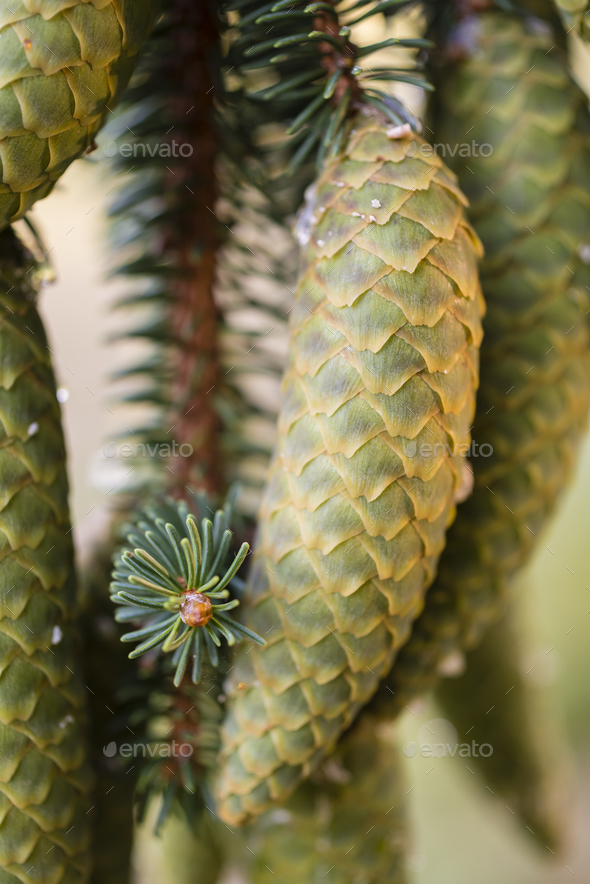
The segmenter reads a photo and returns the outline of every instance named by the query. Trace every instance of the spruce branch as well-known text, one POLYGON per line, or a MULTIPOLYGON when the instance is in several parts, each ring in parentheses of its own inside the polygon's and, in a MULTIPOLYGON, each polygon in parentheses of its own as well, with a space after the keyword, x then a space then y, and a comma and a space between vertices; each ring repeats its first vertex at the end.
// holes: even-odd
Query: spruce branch
MULTIPOLYGON (((420 123, 397 99, 370 85, 375 75, 359 66, 359 60, 383 49, 396 46, 412 50, 430 49, 432 42, 421 38, 404 39, 391 37, 373 45, 359 46, 352 41, 352 27, 376 14, 396 13, 410 5, 411 0, 384 0, 376 5, 363 0, 345 9, 337 1, 309 3, 302 0, 264 4, 257 0, 234 0, 225 4, 224 9, 233 36, 228 60, 246 76, 250 72, 264 70, 276 82, 250 94, 254 100, 279 103, 274 114, 285 121, 290 141, 291 155, 290 170, 294 171, 316 151, 318 163, 337 154, 341 146, 348 116, 367 104, 377 108, 396 125, 408 124, 420 132, 420 123)), ((387 69, 385 78, 431 88, 425 79, 413 75, 420 67, 414 65, 406 69, 387 69)))
POLYGON ((131 146, 132 160, 115 153, 113 167, 126 176, 111 210, 114 242, 120 257, 117 273, 132 280, 133 290, 117 306, 137 310, 143 319, 125 336, 145 340, 153 347, 152 355, 118 373, 115 380, 134 383, 133 391, 121 398, 125 404, 149 406, 153 417, 141 426, 132 427, 133 441, 165 446, 173 440, 192 454, 167 459, 167 470, 148 471, 145 484, 157 483, 173 493, 183 493, 186 485, 198 485, 215 494, 222 492, 225 487, 219 441, 221 426, 218 405, 220 392, 219 333, 220 315, 213 297, 217 252, 226 232, 213 215, 219 191, 215 172, 220 140, 215 107, 223 92, 220 70, 219 25, 213 3, 176 0, 166 5, 124 103, 124 112, 114 126, 131 146))
POLYGON ((181 684, 190 657, 192 661, 191 681, 195 684, 200 683, 204 657, 216 668, 219 664, 219 649, 224 639, 230 647, 246 637, 263 646, 265 641, 230 616, 229 611, 239 606, 239 598, 230 598, 229 586, 236 583, 238 571, 248 553, 249 545, 243 542, 228 567, 226 563, 233 534, 229 527, 232 507, 229 501, 215 513, 213 521, 205 517, 198 521, 199 512, 209 508, 205 497, 200 494, 196 513, 191 511, 186 502, 169 500, 162 504, 145 508, 143 517, 128 535, 129 546, 122 549, 116 557, 110 596, 119 607, 114 618, 119 622, 140 621, 139 628, 123 635, 122 642, 140 642, 129 655, 131 660, 154 648, 171 654, 175 667, 174 686, 181 684))
MULTIPOLYGON (((109 716, 100 735, 103 747, 101 755, 110 779, 101 778, 101 786, 106 786, 109 798, 109 828, 103 824, 102 833, 114 841, 120 839, 123 826, 131 820, 133 806, 137 822, 141 823, 156 800, 161 799, 160 811, 155 822, 155 834, 159 833, 170 812, 182 811, 193 826, 207 806, 212 806, 209 781, 215 769, 219 745, 224 700, 222 683, 229 665, 226 649, 221 648, 223 663, 217 670, 205 663, 203 678, 197 686, 186 677, 177 688, 173 682, 174 667, 169 655, 162 656, 153 651, 144 655, 125 673, 120 669, 113 681, 113 697, 109 699, 109 716), (112 806, 113 792, 119 797, 112 806)), ((118 852, 120 865, 104 869, 96 882, 108 882, 114 873, 120 874, 121 856, 118 852)), ((100 863, 104 867, 103 856, 100 863)))
MULTIPOLYGON (((172 462, 157 458, 144 483, 151 493, 162 487, 176 495, 193 483, 215 492, 248 467, 248 456, 260 457, 260 444, 245 436, 244 425, 259 412, 245 397, 240 383, 258 370, 278 384, 282 361, 269 346, 273 334, 260 340, 232 324, 230 314, 253 304, 272 315, 262 334, 285 319, 290 304, 275 309, 268 301, 268 277, 279 271, 276 281, 284 286, 295 273, 290 238, 282 225, 269 226, 268 215, 284 216, 287 203, 292 213, 299 201, 280 181, 272 188, 273 200, 261 205, 261 194, 245 187, 244 181, 267 182, 269 154, 250 138, 269 118, 269 104, 244 101, 231 108, 218 106, 223 88, 216 78, 218 51, 214 4, 194 7, 183 0, 172 0, 159 23, 126 100, 120 126, 133 149, 133 161, 116 160, 115 167, 126 175, 112 212, 114 241, 119 252, 119 272, 132 280, 132 292, 119 302, 121 309, 132 308, 143 320, 121 337, 147 340, 153 347, 149 356, 119 373, 118 379, 144 383, 124 398, 126 404, 152 405, 154 420, 139 427, 127 420, 134 433, 133 440, 151 444, 168 441, 171 426, 178 442, 189 442, 195 451, 190 458, 172 462), (161 155, 156 145, 169 145, 172 139, 190 144, 195 153, 187 159, 161 155), (254 216, 258 244, 242 234, 254 216), (222 189, 227 220, 220 221, 218 191, 222 189), (277 231, 284 241, 280 261, 274 255, 277 231), (225 223, 231 226, 232 234, 220 252, 225 223), (226 247, 236 259, 230 269, 226 247), (206 26, 194 25, 199 16, 206 26)), ((104 741, 129 739, 129 728, 141 757, 115 772, 126 784, 136 777, 135 798, 141 817, 155 797, 164 797, 157 828, 178 804, 191 816, 200 813, 206 771, 215 764, 222 699, 221 678, 230 667, 229 644, 244 637, 262 641, 232 619, 232 607, 237 605, 240 583, 238 576, 219 590, 227 575, 216 549, 210 562, 218 582, 207 590, 203 562, 198 575, 197 551, 178 561, 175 541, 191 540, 191 531, 173 503, 157 513, 177 534, 157 535, 166 557, 159 560, 145 530, 156 531, 153 520, 134 528, 129 560, 123 569, 130 599, 117 598, 118 620, 136 633, 136 643, 144 646, 166 629, 160 621, 170 618, 171 630, 152 648, 146 648, 115 681, 115 697, 109 701, 119 726, 104 741), (191 613, 211 613, 210 622, 190 628, 181 616, 190 588, 205 599, 190 600, 191 613), (188 760, 165 751, 175 740, 195 747, 188 760), (159 566, 136 557, 136 548, 155 558, 159 566), (201 679, 195 687, 190 680, 194 674, 201 679), (204 697, 210 703, 206 710, 199 703, 204 697)), ((203 554, 209 529, 203 527, 202 515, 213 515, 203 498, 196 527, 203 554)), ((265 460, 274 434, 272 427, 263 440, 265 460)), ((259 408, 268 415, 267 387, 259 408)), ((272 169, 281 165, 273 156, 272 169)))
POLYGON ((224 710, 218 698, 222 696, 218 678, 211 672, 210 677, 196 686, 184 681, 179 688, 173 687, 170 678, 152 687, 149 695, 145 694, 143 703, 146 714, 135 743, 134 754, 140 754, 141 763, 136 783, 135 800, 138 823, 143 820, 154 797, 161 796, 162 801, 155 825, 155 834, 159 834, 162 826, 171 811, 179 807, 192 825, 212 801, 208 781, 215 768, 219 744, 219 733, 224 710))
MULTIPOLYGON (((185 493, 184 486, 197 483, 211 493, 228 485, 228 450, 234 467, 243 462, 243 439, 236 430, 245 406, 243 393, 227 387, 239 374, 232 347, 228 348, 225 310, 213 289, 219 270, 219 246, 225 226, 218 221, 217 194, 220 179, 226 187, 227 177, 216 173, 221 144, 234 161, 240 183, 246 176, 241 158, 250 150, 248 114, 213 119, 223 88, 216 78, 218 67, 218 39, 213 4, 194 6, 183 0, 172 0, 157 28, 126 102, 120 126, 133 129, 134 170, 127 177, 112 211, 114 237, 120 256, 120 273, 132 279, 133 291, 119 303, 141 314, 143 320, 124 336, 147 340, 153 347, 148 358, 118 374, 121 379, 144 380, 144 388, 127 395, 125 402, 153 406, 154 421, 139 428, 127 421, 143 443, 165 442, 171 426, 178 441, 191 443, 194 455, 175 464, 155 457, 156 468, 147 473, 145 487, 185 493), (160 155, 155 145, 168 144, 172 138, 189 143, 195 152, 188 160, 160 155)), ((140 582, 125 588, 134 599, 170 603, 170 609, 118 603, 118 620, 149 632, 136 643, 143 644, 163 630, 149 631, 159 618, 175 616, 178 630, 168 643, 186 637, 167 653, 157 646, 141 654, 118 682, 112 705, 120 728, 108 739, 129 738, 129 727, 148 750, 131 771, 124 770, 125 783, 137 776, 135 797, 141 815, 156 796, 164 797, 159 827, 171 809, 179 804, 193 816, 202 810, 203 772, 215 762, 216 750, 209 748, 204 762, 203 735, 211 746, 222 711, 220 704, 222 674, 229 670, 229 644, 246 636, 261 641, 235 622, 225 604, 236 606, 241 581, 235 575, 226 588, 219 585, 228 575, 215 541, 211 550, 212 578, 222 578, 207 591, 204 564, 197 574, 197 552, 180 566, 169 535, 157 539, 169 547, 166 560, 147 579, 143 559, 134 560, 134 550, 143 548, 152 557, 156 554, 141 527, 135 526, 130 560, 142 570, 125 566, 125 574, 170 590, 169 578, 181 577, 187 585, 173 584, 178 598, 151 590, 140 582), (188 629, 180 610, 189 587, 206 600, 192 598, 192 613, 211 607, 209 623, 188 629), (189 761, 165 754, 165 746, 176 739, 195 747, 189 761), (203 667, 199 684, 193 687, 190 676, 203 667), (232 597, 214 598, 215 591, 232 591, 232 597), (208 699, 208 711, 193 699, 208 699), (193 568, 188 583, 184 568, 193 568), (183 663, 190 671, 182 676, 183 663)), ((195 521, 203 558, 209 531, 216 532, 213 510, 202 496, 196 505, 200 516, 195 521), (203 515, 214 519, 211 528, 203 527, 203 515)), ((159 505, 157 515, 173 526, 179 540, 191 540, 185 517, 178 517, 178 504, 159 505)), ((230 215, 232 227, 241 210, 235 204, 230 215)), ((117 159, 117 168, 128 173, 128 165, 117 159)), ((256 156, 258 171, 265 163, 256 156)))

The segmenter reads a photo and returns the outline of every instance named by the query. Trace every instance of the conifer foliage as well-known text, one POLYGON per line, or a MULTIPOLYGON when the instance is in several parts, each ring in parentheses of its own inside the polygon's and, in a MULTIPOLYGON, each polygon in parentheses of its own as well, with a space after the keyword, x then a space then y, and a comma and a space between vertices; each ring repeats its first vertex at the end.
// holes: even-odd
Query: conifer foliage
POLYGON ((251 882, 403 884, 407 878, 409 836, 395 731, 398 714, 462 661, 468 672, 439 688, 438 700, 460 730, 472 725, 493 733, 494 761, 479 769, 489 789, 514 806, 515 819, 552 851, 561 842, 559 771, 550 747, 532 739, 545 721, 521 676, 510 603, 512 582, 529 557, 575 463, 590 403, 589 299, 590 133, 587 102, 568 72, 566 30, 588 36, 586 0, 423 0, 168 0, 17 0, 0 14, 0 564, 3 570, 0 619, 0 884, 123 884, 129 879, 131 844, 162 860, 164 882, 218 881, 226 861, 238 865, 251 882), (116 337, 146 343, 145 357, 110 375, 125 410, 125 439, 167 455, 136 463, 138 479, 118 494, 108 532, 82 560, 82 594, 76 588, 63 438, 49 349, 35 303, 39 288, 49 277, 38 232, 29 224, 34 260, 11 225, 48 193, 73 159, 90 150, 108 117, 105 153, 116 176, 109 220, 114 272, 128 283, 114 315, 132 320, 116 337), (428 98, 427 131, 406 100, 412 89, 428 98), (492 150, 465 158, 465 134, 492 150), (500 690, 509 697, 495 719, 486 708, 500 690), (422 133, 450 148, 444 163, 422 133))

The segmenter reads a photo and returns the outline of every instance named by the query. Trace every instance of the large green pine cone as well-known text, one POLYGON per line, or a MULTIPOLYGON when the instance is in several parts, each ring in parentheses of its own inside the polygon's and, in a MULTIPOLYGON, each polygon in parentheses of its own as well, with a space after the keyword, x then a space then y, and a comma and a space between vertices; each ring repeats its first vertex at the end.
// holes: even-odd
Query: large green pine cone
POLYGON ((493 146, 492 156, 455 157, 454 166, 471 202, 470 216, 487 250, 480 276, 488 307, 481 356, 481 381, 473 436, 476 443, 493 445, 493 455, 473 457, 474 493, 461 507, 448 537, 436 582, 428 593, 425 608, 389 677, 382 708, 388 716, 402 709, 410 699, 432 687, 441 661, 456 649, 475 645, 489 624, 502 615, 511 576, 527 561, 572 470, 586 422, 590 396, 587 313, 590 288, 589 246, 590 216, 590 126, 584 97, 568 76, 565 61, 546 26, 535 20, 529 22, 489 13, 467 23, 472 55, 445 74, 438 110, 437 142, 457 145, 468 139, 493 146))
POLYGON ((118 100, 130 77, 141 45, 149 31, 156 8, 156 0, 16 0, 0 10, 0 229, 23 215, 37 200, 46 196, 71 162, 92 147, 95 136, 118 100))
POLYGON ((477 273, 478 242, 463 217, 463 196, 440 160, 414 158, 416 138, 388 136, 385 124, 367 115, 351 134, 344 154, 325 168, 300 219, 300 237, 307 241, 291 324, 290 353, 283 385, 278 442, 261 509, 259 539, 249 581, 249 625, 265 638, 268 646, 242 652, 234 674, 246 689, 234 688, 224 732, 223 763, 219 786, 220 814, 235 825, 283 800, 331 747, 378 686, 422 607, 424 592, 432 580, 456 498, 465 492, 465 459, 455 452, 467 448, 473 415, 483 305, 477 273))
POLYGON ((450 719, 459 732, 460 738, 490 744, 494 750, 487 758, 477 754, 470 762, 481 775, 502 806, 507 805, 513 814, 517 814, 538 847, 545 852, 546 845, 555 852, 563 842, 568 820, 563 801, 565 794, 564 753, 551 722, 538 698, 531 677, 524 674, 524 665, 517 627, 510 608, 502 619, 489 630, 478 647, 468 652, 466 670, 460 677, 442 679, 435 695, 444 715, 450 719))
POLYGON ((26 260, 10 230, 0 236, 0 529, 0 884, 58 884, 76 884, 88 880, 91 776, 86 756, 86 693, 76 650, 76 589, 67 497, 64 442, 53 374, 44 330, 35 306, 33 260, 26 260))
POLYGON ((363 715, 342 739, 336 751, 314 776, 313 780, 302 783, 283 808, 271 811, 262 817, 245 833, 250 852, 245 855, 250 860, 249 877, 251 884, 269 884, 272 880, 285 884, 314 884, 326 880, 336 884, 402 884, 406 881, 405 864, 408 837, 405 820, 405 787, 399 758, 390 732, 368 715, 363 715))

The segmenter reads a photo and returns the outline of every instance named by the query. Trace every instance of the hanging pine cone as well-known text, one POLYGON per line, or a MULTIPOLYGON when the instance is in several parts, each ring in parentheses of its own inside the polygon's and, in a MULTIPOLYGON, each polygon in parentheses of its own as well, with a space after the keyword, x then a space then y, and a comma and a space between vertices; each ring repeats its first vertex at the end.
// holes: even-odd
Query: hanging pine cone
POLYGON ((496 13, 465 19, 454 39, 464 49, 464 60, 445 72, 437 112, 437 141, 458 145, 467 137, 485 147, 484 153, 464 159, 456 152, 453 165, 471 201, 470 216, 487 249, 480 273, 488 307, 481 357, 481 383, 473 437, 480 454, 471 461, 475 475, 474 493, 459 509, 457 520, 449 533, 436 582, 428 593, 425 608, 388 679, 389 693, 383 695, 385 715, 396 714, 413 697, 429 689, 437 679, 438 665, 455 649, 474 645, 505 607, 510 577, 527 561, 572 470, 586 422, 590 396, 587 313, 590 278, 590 126, 584 97, 568 76, 566 62, 548 26, 536 19, 521 20, 496 13))
POLYGON ((0 39, 2 58, 0 70, 0 229, 25 214, 37 200, 46 196, 71 162, 93 146, 94 138, 118 100, 131 75, 139 49, 150 29, 156 7, 155 0, 57 0, 53 2, 21 0, 0 10, 0 39))
POLYGON ((285 806, 261 817, 245 835, 248 848, 249 880, 254 884, 266 884, 279 880, 283 884, 312 884, 325 878, 335 884, 404 884, 408 838, 405 819, 405 787, 398 754, 390 732, 367 715, 363 715, 343 738, 336 751, 322 766, 312 780, 302 784, 285 806))
POLYGON ((76 589, 67 497, 64 444, 50 353, 35 303, 33 260, 26 258, 11 231, 0 234, 0 276, 2 295, 0 306, 0 427, 1 431, 0 484, 2 490, 0 520, 2 606, 0 618, 0 744, 2 748, 0 763, 0 879, 4 882, 83 882, 88 880, 91 777, 86 757, 85 722, 86 691, 76 650, 76 589))
POLYGON ((292 314, 289 363, 284 380, 277 453, 271 466, 261 512, 260 538, 249 581, 250 625, 268 641, 266 649, 245 651, 236 667, 243 689, 235 688, 225 730, 225 751, 219 787, 220 812, 228 822, 241 823, 286 797, 335 742, 376 689, 421 608, 424 592, 431 582, 457 496, 465 492, 465 454, 474 410, 482 301, 477 272, 480 244, 463 218, 463 196, 440 160, 415 154, 422 143, 403 127, 391 129, 369 114, 359 119, 343 154, 326 166, 300 219, 299 230, 304 245, 303 267, 292 314))

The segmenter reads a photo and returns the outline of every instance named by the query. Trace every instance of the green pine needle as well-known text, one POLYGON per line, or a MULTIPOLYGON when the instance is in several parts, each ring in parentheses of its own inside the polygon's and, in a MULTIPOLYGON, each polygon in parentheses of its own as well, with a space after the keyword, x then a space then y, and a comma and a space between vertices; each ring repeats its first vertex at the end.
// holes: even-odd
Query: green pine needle
POLYGON ((220 662, 217 650, 224 639, 230 647, 246 637, 263 646, 264 640, 234 620, 228 613, 239 605, 238 598, 231 598, 229 589, 249 551, 248 543, 243 543, 230 564, 226 564, 232 536, 229 526, 232 508, 229 502, 216 512, 212 521, 206 517, 199 519, 199 512, 210 508, 202 495, 196 513, 190 510, 186 502, 169 500, 159 506, 145 509, 144 517, 128 535, 129 546, 122 548, 116 557, 111 586, 111 599, 119 607, 114 617, 118 622, 139 621, 141 627, 122 636, 122 642, 141 642, 128 656, 133 659, 154 648, 170 654, 175 665, 174 684, 179 685, 192 658, 192 682, 200 681, 204 651, 214 667, 220 662))
MULTIPOLYGON (((275 115, 285 123, 291 151, 289 170, 292 174, 315 149, 317 163, 321 164, 327 153, 334 154, 333 145, 339 145, 348 117, 366 103, 377 107, 397 124, 407 123, 420 132, 420 123, 392 96, 371 94, 369 100, 363 85, 367 75, 355 61, 391 46, 425 50, 433 45, 429 40, 390 38, 374 45, 358 46, 351 41, 351 26, 378 14, 392 15, 407 7, 411 0, 384 0, 375 4, 372 0, 361 0, 351 6, 334 1, 309 3, 305 0, 288 0, 262 5, 259 0, 230 0, 221 6, 230 15, 228 67, 233 71, 241 71, 247 83, 247 72, 265 69, 272 73, 273 84, 247 94, 253 101, 280 102, 275 115)), ((384 79, 431 88, 426 81, 415 75, 421 70, 418 63, 402 71, 393 68, 386 71, 384 79)))

